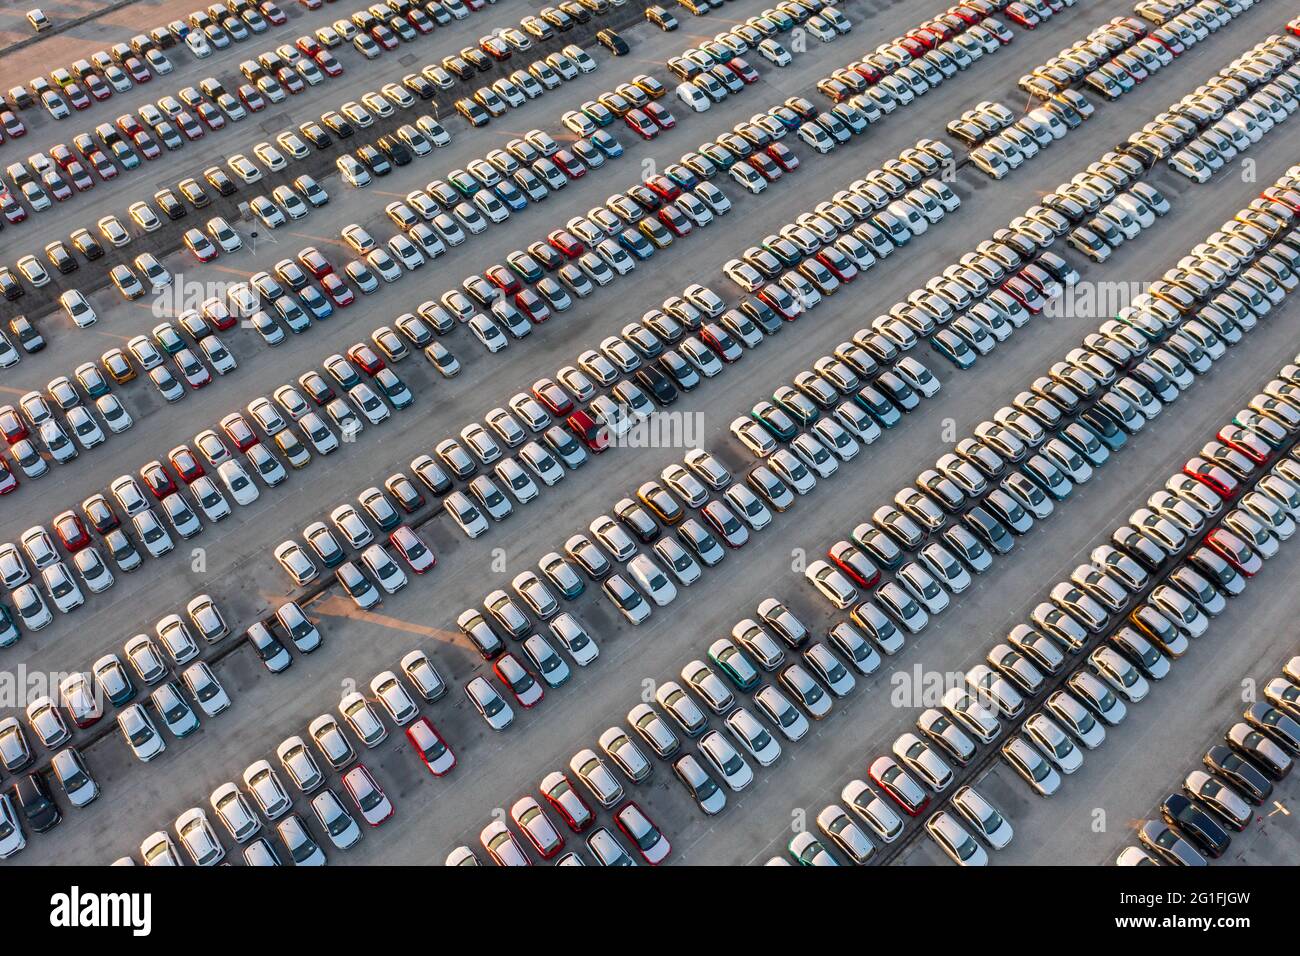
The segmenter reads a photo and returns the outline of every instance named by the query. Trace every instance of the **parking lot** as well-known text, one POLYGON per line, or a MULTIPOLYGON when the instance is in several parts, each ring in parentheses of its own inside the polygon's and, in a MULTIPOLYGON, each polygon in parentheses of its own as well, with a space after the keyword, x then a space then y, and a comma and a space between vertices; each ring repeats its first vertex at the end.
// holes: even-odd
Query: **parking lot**
MULTIPOLYGON (((735 306, 745 295, 722 271, 726 262, 922 139, 942 140, 964 157, 945 124, 986 99, 1025 108, 1018 77, 1132 5, 1105 0, 1066 7, 1032 31, 1011 25, 1015 40, 823 156, 787 135, 800 164, 757 196, 719 175, 731 208, 492 355, 463 327, 439 338, 464 368, 446 379, 417 350, 393 366, 415 400, 244 505, 84 602, 0 653, 12 675, 80 672, 204 592, 213 596, 233 633, 202 651, 233 703, 182 740, 162 729, 167 751, 142 765, 113 726, 114 709, 72 738, 103 794, 91 807, 73 808, 52 782, 64 819, 10 860, 23 864, 141 862, 141 842, 208 797, 278 746, 355 689, 372 698, 370 680, 417 648, 429 654, 451 690, 420 709, 458 756, 454 772, 434 778, 387 715, 388 739, 372 749, 351 741, 397 811, 350 850, 329 847, 303 794, 294 803, 333 863, 441 863, 459 845, 488 862, 479 831, 617 724, 769 597, 784 601, 817 637, 844 617, 804 580, 805 568, 1110 317, 1095 311, 1039 316, 962 372, 922 341, 910 352, 935 374, 942 390, 797 503, 639 626, 632 626, 589 578, 584 595, 563 603, 599 644, 600 656, 532 709, 520 708, 457 626, 457 616, 515 578, 697 446, 706 449, 738 477, 758 462, 732 434, 730 424, 1102 154, 1269 35, 1284 33, 1288 10, 1261 1, 1113 103, 1089 93, 1096 115, 1000 182, 964 163, 945 180, 962 204, 894 254, 662 410, 677 432, 657 447, 616 447, 597 455, 473 541, 429 504, 408 518, 438 562, 372 611, 360 611, 328 573, 300 589, 273 557, 275 547, 400 470, 508 400, 696 282, 735 306), (278 675, 266 671, 243 634, 290 598, 300 601, 325 643, 278 675), (463 687, 486 675, 516 710, 513 725, 498 733, 472 708, 463 687)), ((917 719, 917 686, 966 670, 1177 470, 1300 350, 1293 294, 1188 388, 1134 441, 937 618, 766 769, 716 817, 704 817, 663 759, 646 782, 622 785, 672 843, 671 863, 745 866, 786 854, 786 844, 917 719)), ((180 233, 207 217, 197 210, 151 234, 129 226, 127 206, 303 123, 537 12, 537 7, 501 0, 370 61, 342 48, 343 74, 42 212, 0 233, 6 264, 113 213, 136 232, 126 253, 154 252, 173 276, 173 289, 236 282, 314 245, 338 264, 354 256, 338 230, 355 222, 382 241, 397 231, 383 207, 535 128, 570 146, 560 115, 643 73, 675 87, 665 61, 762 11, 754 0, 733 0, 702 18, 676 7, 681 28, 667 33, 641 20, 632 0, 547 43, 535 55, 581 40, 598 67, 474 130, 443 101, 472 91, 478 79, 437 96, 451 142, 361 189, 345 185, 328 159, 306 159, 330 203, 276 229, 229 215, 244 247, 201 266, 180 245, 180 233), (631 52, 617 58, 593 41, 594 29, 617 20, 631 52)), ((941 11, 906 2, 839 2, 853 30, 831 42, 808 41, 785 68, 748 53, 760 79, 700 114, 665 96, 677 125, 644 142, 620 122, 609 128, 626 151, 435 260, 271 348, 247 323, 219 333, 239 367, 168 404, 144 376, 113 388, 135 424, 0 499, 0 541, 11 542, 181 444, 347 348, 622 191, 747 119, 800 95, 827 109, 818 80, 941 11)), ((1039 798, 1000 760, 974 783, 1014 824, 1017 838, 993 862, 1109 864, 1240 710, 1241 681, 1271 677, 1296 650, 1295 546, 1278 554, 1189 654, 1051 800, 1039 798)), ((1200 185, 1159 163, 1142 178, 1169 199, 1170 213, 1099 266, 1059 241, 1052 247, 1082 274, 1078 285, 1150 283, 1295 164, 1300 139, 1295 122, 1279 125, 1252 151, 1249 177, 1234 162, 1200 185)), ((27 313, 48 345, 0 374, 8 403, 176 316, 167 293, 124 302, 95 262, 3 306, 6 317, 27 313), (50 287, 88 292, 99 321, 79 329, 55 306, 50 287)), ((287 6, 288 22, 201 61, 178 49, 175 73, 59 122, 27 109, 28 136, 0 144, 3 166, 209 75, 237 81, 239 61, 346 15, 345 0, 314 10, 287 6)), ((1229 862, 1289 863, 1296 818, 1275 812, 1235 837, 1229 862)), ((27 77, 50 51, 70 63, 106 42, 74 30, 0 56, 6 76, 27 77)), ((948 858, 918 830, 894 863, 941 864, 948 858)), ((43 774, 52 754, 31 736, 22 699, 2 711, 20 718, 43 774)), ((189 11, 167 1, 145 7, 160 24, 189 11)), ((585 843, 552 815, 574 851, 594 863, 585 843)), ((232 862, 242 855, 209 812, 232 862)))

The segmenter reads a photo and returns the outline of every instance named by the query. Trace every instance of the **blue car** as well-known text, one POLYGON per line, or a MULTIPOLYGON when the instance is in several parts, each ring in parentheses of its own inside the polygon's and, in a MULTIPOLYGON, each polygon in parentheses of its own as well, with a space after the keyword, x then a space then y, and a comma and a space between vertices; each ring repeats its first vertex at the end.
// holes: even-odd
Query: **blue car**
POLYGON ((655 250, 653 244, 638 230, 629 228, 620 232, 616 238, 619 244, 633 256, 640 261, 645 261, 653 255, 655 250))
POLYGON ((331 302, 314 286, 308 285, 298 292, 304 306, 316 320, 324 320, 333 314, 334 308, 331 302))
POLYGON ((528 206, 528 200, 514 184, 507 180, 504 180, 492 187, 492 191, 497 197, 504 204, 513 212, 520 212, 528 206))
POLYGON ((608 159, 615 159, 623 155, 625 147, 611 134, 605 130, 599 130, 589 137, 590 142, 603 152, 608 159))

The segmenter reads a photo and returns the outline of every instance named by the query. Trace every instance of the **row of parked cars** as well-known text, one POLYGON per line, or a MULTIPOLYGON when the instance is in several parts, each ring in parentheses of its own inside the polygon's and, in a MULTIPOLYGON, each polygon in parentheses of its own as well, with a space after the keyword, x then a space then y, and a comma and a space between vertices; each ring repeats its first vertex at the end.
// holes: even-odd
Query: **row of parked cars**
POLYGON ((223 639, 230 631, 211 597, 205 594, 190 600, 185 618, 177 614, 165 616, 157 625, 158 640, 168 649, 165 657, 151 637, 140 633, 127 642, 125 650, 131 671, 112 652, 96 661, 89 672, 71 673, 59 683, 57 701, 45 694, 28 704, 25 715, 31 731, 46 749, 55 751, 46 767, 34 767, 36 755, 18 718, 10 717, 0 721, 0 761, 8 772, 17 776, 12 792, 0 795, 0 859, 16 853, 26 845, 24 830, 46 833, 61 821, 63 815, 49 788, 47 776, 56 781, 70 806, 77 810, 95 801, 103 791, 73 739, 75 731, 98 723, 110 704, 117 708, 116 725, 134 755, 147 762, 165 750, 165 741, 158 729, 159 722, 178 740, 200 729, 200 711, 206 719, 216 717, 230 707, 230 696, 207 663, 195 660, 200 652, 190 630, 191 623, 209 645, 223 639), (136 680, 151 690, 147 699, 141 699, 136 680))
POLYGON ((909 33, 886 42, 820 80, 817 89, 835 102, 850 102, 868 112, 890 112, 971 66, 985 55, 996 51, 1013 40, 1013 33, 993 15, 1003 9, 1007 4, 988 0, 975 0, 950 7, 943 15, 925 21, 909 33))
POLYGON ((11 466, 6 458, 0 457, 0 493, 10 493, 19 485, 18 472, 26 479, 35 480, 50 472, 50 463, 65 464, 76 459, 81 451, 88 451, 104 442, 109 434, 121 434, 133 425, 132 417, 118 396, 112 392, 105 377, 93 363, 82 363, 71 376, 57 376, 48 383, 45 394, 35 391, 22 395, 17 408, 8 404, 0 407, 0 426, 15 467, 11 466))
POLYGON ((975 145, 969 153, 969 160, 982 172, 996 180, 1000 180, 1074 129, 1091 115, 1094 109, 1081 95, 1068 91, 1058 99, 1050 100, 1019 118, 1002 104, 985 101, 957 121, 972 134, 975 145))
MULTIPOLYGON (((1171 658, 1179 657, 1224 606, 1225 596, 1239 594, 1260 561, 1243 566, 1231 538, 1261 518, 1277 539, 1291 536, 1300 502, 1294 459, 1284 458, 1223 522, 1181 566, 1167 570, 1167 583, 1149 590, 1150 578, 1186 547, 1233 495, 1236 482, 1280 452, 1300 425, 1299 404, 1267 416, 1249 409, 1222 432, 1203 452, 1233 468, 1229 476, 1206 482, 1205 459, 1195 459, 1113 536, 1115 544, 1100 547, 1032 613, 1033 625, 1019 625, 966 677, 972 694, 954 688, 944 700, 948 715, 928 710, 917 724, 929 742, 909 733, 895 742, 894 757, 881 757, 872 765, 870 777, 909 815, 922 814, 931 799, 914 777, 941 793, 954 779, 949 759, 962 766, 974 759, 974 737, 987 744, 997 736, 998 716, 1019 719, 1026 698, 1042 691, 1049 675, 1059 674, 1069 653, 1082 654, 1092 635, 1109 631, 1113 617, 1128 611, 1133 595, 1148 589, 1145 603, 1129 613, 1126 623, 1088 656, 1089 670, 1077 672, 1047 701, 1047 711, 1027 718, 1022 734, 1003 743, 1002 756, 1043 796, 1056 791, 1060 774, 1072 773, 1083 761, 1075 741, 1090 750, 1104 739, 1102 724, 1122 720, 1123 701, 1140 702, 1150 681, 1164 678, 1171 658), (1249 447, 1253 456, 1230 459, 1222 452, 1249 447)), ((903 548, 915 548, 948 520, 944 512, 959 509, 972 478, 987 484, 974 463, 990 464, 986 449, 967 464, 952 454, 897 497, 898 509, 880 509, 872 522, 891 531, 903 548)), ((958 864, 971 865, 987 861, 982 845, 1003 846, 1011 830, 999 813, 967 814, 954 797, 954 805, 974 828, 978 842, 945 810, 926 821, 929 834, 958 864)), ((829 811, 821 830, 857 863, 869 859, 872 845, 854 821, 829 811)), ((941 547, 929 556, 936 578, 959 591, 970 583, 965 568, 941 547)), ((879 580, 879 567, 855 549, 838 545, 830 553, 850 576, 879 580)), ((891 811, 883 818, 862 800, 856 814, 888 843, 898 836, 903 822, 891 811)), ((816 838, 802 833, 790 847, 797 860, 811 864, 835 862, 816 838)), ((994 418, 1018 430, 1022 460, 1048 420, 1028 429, 1010 407, 994 418)), ((915 600, 933 610, 944 592, 932 580, 911 581, 915 600)), ((988 425, 981 441, 1016 461, 1016 450, 988 425)), ((1270 395, 1294 393, 1281 378, 1253 402, 1273 411, 1270 395)), ((1048 407, 1025 392, 1022 410, 1040 415, 1048 407)), ((957 549, 977 573, 989 567, 988 557, 970 564, 971 551, 957 549)), ((1152 840, 1173 848, 1175 842, 1150 823, 1152 840)), ((1265 556, 1277 550, 1263 537, 1248 536, 1265 556)), ((963 442, 960 455, 970 456, 977 446, 963 442)), ((1043 486, 1060 494, 1060 482, 1043 486)), ((1057 419, 1071 409, 1055 408, 1057 419)), ((1242 724, 1242 741, 1252 729, 1242 724)))
POLYGON ((1129 16, 1118 16, 1089 32, 1084 39, 1077 41, 1019 79, 1017 86, 1031 95, 1046 99, 1055 93, 1074 88, 1082 81, 1094 87, 1109 99, 1112 81, 1109 77, 1116 71, 1124 72, 1126 63, 1133 71, 1144 70, 1154 71, 1172 61, 1173 55, 1164 44, 1148 36, 1149 28, 1141 19, 1129 16))
POLYGON ((1300 657, 1292 657, 1282 666, 1281 675, 1270 678, 1265 687, 1265 700, 1249 706, 1243 713, 1243 720, 1233 724, 1224 734, 1224 743, 1214 745, 1204 754, 1201 765, 1187 774, 1179 791, 1168 794, 1159 805, 1160 820, 1145 821, 1137 831, 1141 846, 1127 846, 1117 855, 1117 865, 1134 866, 1166 864, 1200 866, 1228 851, 1233 833, 1244 831, 1256 817, 1256 810, 1269 800, 1277 783, 1286 778, 1295 758, 1300 755, 1300 657))
POLYGON ((1170 167, 1193 181, 1203 183, 1226 164, 1260 140, 1271 129, 1294 113, 1300 98, 1300 38, 1278 34, 1262 42, 1221 73, 1171 107, 1169 111, 1144 128, 1139 144, 1169 162, 1170 167))
MULTIPOLYGON (((207 129, 220 129, 229 121, 236 121, 286 97, 275 76, 283 77, 293 94, 303 89, 303 79, 314 85, 322 79, 321 71, 337 77, 343 69, 314 37, 302 37, 297 45, 286 44, 240 65, 246 79, 234 95, 212 76, 180 91, 180 100, 169 95, 141 109, 140 116, 171 150, 184 142, 174 129, 178 126, 188 139, 199 139, 207 129)), ((345 104, 350 116, 329 110, 321 119, 341 140, 374 120, 371 109, 383 116, 392 115, 395 106, 414 106, 413 93, 428 99, 433 89, 427 77, 412 74, 398 84, 387 84, 381 93, 369 93, 361 98, 365 106, 354 102, 345 104)), ((406 124, 391 136, 382 137, 375 147, 363 148, 366 157, 393 164, 429 152, 431 141, 443 146, 449 137, 433 117, 420 117, 416 125, 406 124)), ((130 114, 119 117, 117 128, 105 123, 96 128, 98 137, 125 169, 135 169, 140 162, 133 146, 150 159, 160 155, 157 145, 137 120, 130 114)), ((280 187, 289 204, 282 208, 262 195, 252 199, 253 212, 271 229, 308 211, 288 187, 280 187)), ((87 134, 77 136, 84 159, 108 179, 118 171, 87 134)), ((240 181, 251 185, 263 176, 255 163, 241 153, 227 162, 240 181)), ((154 196, 161 210, 172 220, 182 217, 186 208, 169 188, 154 196)), ((196 179, 185 179, 178 187, 182 196, 197 208, 211 202, 196 179)), ((285 131, 276 141, 294 158, 304 159, 309 152, 295 131, 285 131)), ((284 167, 284 155, 272 144, 262 143, 254 151, 272 171, 284 167)), ((204 173, 207 180, 223 196, 234 194, 235 183, 215 166, 204 173)), ((298 131, 320 149, 331 143, 329 136, 315 121, 300 125, 298 131)), ((131 212, 146 232, 162 223, 146 203, 135 203, 131 212)), ((393 19, 413 15, 424 16, 407 0, 393 0, 393 19)), ((77 182, 90 180, 70 153, 64 164, 77 182)), ((71 192, 55 183, 56 198, 66 198, 71 192)), ((50 200, 42 193, 36 205, 45 209, 50 200)), ((21 287, 5 287, 5 293, 21 293, 21 287)), ((440 8, 442 20, 450 21, 451 15, 440 8)), ((61 260, 75 266, 77 260, 63 256, 61 260)), ((40 190, 40 186, 31 181, 29 189, 40 190)), ((364 12, 365 17, 374 20, 374 12, 364 12)))
MULTIPOLYGON (((223 417, 219 428, 199 432, 194 441, 198 454, 184 443, 168 452, 167 461, 153 460, 140 469, 140 477, 166 517, 167 525, 160 521, 134 477, 125 474, 112 482, 109 493, 126 516, 125 522, 104 493, 91 496, 81 505, 86 520, 71 509, 55 517, 54 526, 65 549, 73 556, 79 572, 91 590, 104 591, 114 580, 90 535, 90 528, 99 534, 117 566, 127 572, 142 566, 136 543, 125 531, 128 524, 149 556, 160 557, 174 548, 172 532, 187 540, 202 531, 203 519, 216 523, 233 513, 227 495, 242 507, 252 504, 260 495, 254 474, 271 489, 289 476, 278 455, 270 450, 241 411, 223 417)), ((409 388, 364 345, 352 351, 373 384, 364 382, 352 361, 336 354, 327 360, 325 369, 348 399, 339 398, 318 371, 304 376, 316 389, 312 395, 340 431, 336 434, 299 394, 298 418, 286 411, 317 455, 337 450, 341 441, 354 440, 367 423, 375 426, 414 401, 409 388)), ((284 417, 266 400, 250 404, 249 414, 294 469, 304 467, 312 458, 307 446, 290 431, 284 417)), ((52 617, 36 587, 18 582, 14 594, 19 619, 31 630, 48 625, 52 617)), ((45 583, 56 605, 66 612, 83 603, 80 588, 69 573, 45 583)), ((32 561, 42 568, 48 534, 39 527, 23 535, 22 543, 32 561)), ((134 348, 162 362, 161 354, 150 339, 142 337, 134 348)), ((26 395, 22 404, 25 414, 38 403, 26 395)), ((168 323, 162 329, 177 334, 168 323)))
MULTIPOLYGON (((1300 425, 1299 404, 1276 401, 1279 395, 1294 395, 1288 379, 1277 379, 1194 460, 1113 536, 1114 544, 1094 549, 1092 565, 1083 565, 1032 613, 1033 627, 1020 626, 989 656, 989 665, 968 671, 967 679, 989 713, 1017 717, 1025 696, 1044 687, 1044 673, 1058 672, 1067 650, 1081 653, 1090 635, 1106 631, 1109 618, 1126 610, 1132 593, 1142 591, 1173 555, 1185 550, 1252 472, 1280 452, 1300 425)), ((1275 467, 1186 561, 1168 574, 1168 583, 1151 589, 1145 604, 1130 613, 1127 625, 1110 636, 1116 647, 1103 646, 1088 656, 1094 675, 1076 674, 1068 685, 1103 720, 1116 723, 1123 711, 1115 706, 1115 695, 1134 703, 1145 694, 1146 680, 1160 680, 1168 670, 1167 656, 1177 658, 1206 627, 1206 618, 1222 611, 1225 596, 1241 593, 1244 577, 1259 569, 1259 555, 1276 553, 1276 541, 1292 534, 1300 494, 1294 461, 1283 457, 1275 467)), ((970 475, 983 480, 978 470, 961 469, 957 456, 947 456, 944 471, 924 472, 915 489, 900 493, 898 504, 908 512, 882 516, 905 533, 904 547, 915 547, 945 520, 944 509, 953 507, 970 475)), ((1041 793, 1051 793, 1059 783, 1058 772, 1069 773, 1081 762, 1073 743, 1046 717, 1024 727, 1031 740, 1008 741, 1002 754, 1041 793)), ((1032 451, 1034 434, 1042 443, 1045 419, 1030 429, 1008 409, 994 418, 1018 431, 1017 446, 989 426, 981 436, 986 467, 990 449, 1017 460, 1032 451)), ((1077 716, 1064 724, 1085 747, 1096 746, 1102 736, 1076 720, 1088 712, 1081 706, 1064 707, 1070 694, 1061 690, 1048 701, 1058 721, 1069 711, 1077 716)), ((920 813, 929 797, 893 765, 881 769, 899 788, 893 795, 910 812, 920 813)), ((944 834, 930 832, 958 862, 984 859, 977 842, 958 833, 944 834)), ((918 749, 909 767, 934 787, 944 779, 941 765, 918 749)), ((935 742, 961 764, 972 748, 954 747, 952 734, 935 742)), ((1047 403, 1028 404, 1033 396, 1026 392, 1023 411, 1042 415, 1047 403)), ((847 564, 850 573, 879 573, 871 563, 847 564)), ((1121 357, 1104 348, 1112 369, 1125 367, 1121 357)), ((961 455, 970 456, 978 446, 963 444, 961 455)), ((1060 481, 1043 486, 1062 492, 1060 481)))
MULTIPOLYGON (((392 805, 371 771, 359 759, 359 753, 380 746, 390 733, 372 702, 399 728, 428 771, 438 778, 453 770, 457 757, 428 718, 420 715, 420 705, 436 702, 446 695, 447 684, 425 651, 415 649, 402 657, 401 676, 391 670, 380 673, 368 683, 372 698, 355 691, 341 699, 337 717, 326 712, 310 721, 305 735, 290 735, 274 750, 278 767, 264 758, 249 765, 242 774, 243 789, 231 781, 214 788, 208 801, 224 833, 235 843, 246 865, 282 865, 287 857, 296 865, 315 865, 325 862, 324 846, 346 851, 363 838, 356 816, 372 827, 381 825, 393 812, 392 805), (331 771, 340 776, 351 810, 328 780, 331 771), (296 795, 308 800, 311 813, 300 813, 292 807, 296 795), (273 824, 279 843, 271 836, 268 826, 273 824)), ((188 810, 176 821, 176 834, 194 865, 214 865, 226 857, 224 842, 202 808, 188 810)), ((175 848, 162 830, 145 839, 140 850, 146 864, 179 863, 175 848)))

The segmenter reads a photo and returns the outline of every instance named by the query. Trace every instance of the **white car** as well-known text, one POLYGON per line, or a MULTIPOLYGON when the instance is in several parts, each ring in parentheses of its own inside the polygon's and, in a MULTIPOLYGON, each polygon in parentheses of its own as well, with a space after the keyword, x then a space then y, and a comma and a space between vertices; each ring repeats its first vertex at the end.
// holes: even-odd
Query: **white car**
POLYGON ((689 82, 683 82, 676 87, 676 94, 680 100, 695 112, 701 113, 710 109, 711 101, 698 86, 689 82))
POLYGON ((371 692, 379 701, 392 719, 399 727, 404 726, 419 716, 419 707, 393 671, 384 671, 373 679, 370 684, 371 692))
POLYGON ((790 53, 782 44, 771 38, 764 38, 757 47, 759 54, 775 66, 784 67, 792 63, 792 57, 790 53))
POLYGON ((136 757, 143 762, 148 762, 165 751, 165 742, 149 715, 141 704, 131 704, 120 711, 117 716, 118 729, 136 757))
POLYGON ((176 820, 175 829, 181 844, 195 866, 214 866, 225 857, 225 851, 212 829, 205 812, 200 808, 195 807, 184 812, 176 820))

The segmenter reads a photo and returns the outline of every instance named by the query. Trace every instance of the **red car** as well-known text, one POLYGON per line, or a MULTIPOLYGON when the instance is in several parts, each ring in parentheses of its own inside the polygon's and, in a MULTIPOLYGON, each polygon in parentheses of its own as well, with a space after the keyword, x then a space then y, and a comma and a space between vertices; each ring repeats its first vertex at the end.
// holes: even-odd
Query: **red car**
POLYGON ((94 74, 87 74, 84 80, 87 89, 90 94, 95 100, 102 101, 111 97, 112 93, 112 89, 104 81, 94 74))
POLYGON ((1037 14, 1032 10, 1016 0, 1008 5, 1003 11, 1004 15, 1014 23, 1028 30, 1033 30, 1041 21, 1037 14))
POLYGON ((400 553, 415 573, 422 574, 436 565, 436 558, 416 532, 406 525, 400 525, 389 534, 389 541, 400 553))
POLYGON ((657 102, 649 102, 642 108, 643 112, 649 116, 651 120, 663 130, 670 130, 676 126, 676 121, 672 114, 667 109, 657 102))
POLYGON ((182 132, 189 140, 194 141, 203 137, 205 133, 202 125, 198 123, 192 115, 183 110, 175 117, 175 122, 182 132))
POLYGON ((756 170, 767 182, 773 182, 781 178, 784 169, 765 153, 757 153, 747 159, 750 166, 756 170))
POLYGON ((7 405, 0 409, 0 432, 9 444, 13 444, 28 437, 29 433, 26 425, 13 406, 7 405))
POLYGON ((857 546, 847 541, 839 541, 828 550, 828 558, 857 584, 865 588, 872 588, 881 578, 881 571, 869 557, 857 546))
POLYGON ((322 0, 299 0, 299 3, 305 8, 309 10, 314 10, 319 9, 322 5, 322 0))
POLYGON ((195 109, 199 116, 208 127, 214 131, 222 129, 226 124, 226 120, 224 115, 214 104, 204 102, 197 105, 195 109))
POLYGON ((1237 426, 1229 425, 1220 429, 1217 436, 1227 446, 1245 456, 1258 465, 1264 463, 1272 456, 1272 448, 1256 435, 1237 426))
POLYGON ((298 38, 295 45, 300 52, 305 55, 313 58, 325 49, 315 37, 305 35, 298 38))
POLYGON ((484 275, 487 280, 507 295, 515 295, 522 291, 522 283, 514 273, 504 266, 495 265, 485 270, 484 275))
POLYGON ((802 310, 790 294, 781 286, 774 284, 769 284, 757 293, 757 298, 785 321, 793 321, 801 314, 802 310))
POLYGON ((244 452, 260 441, 242 415, 235 413, 223 418, 220 424, 222 428, 240 452, 244 452))
POLYGON ((269 0, 264 0, 258 5, 261 12, 272 25, 282 25, 287 22, 287 16, 277 5, 269 0))
POLYGON ((91 539, 80 518, 73 511, 69 510, 56 516, 53 520, 53 526, 55 531, 66 550, 71 553, 75 553, 91 545, 91 539))
POLYGON ((237 90, 239 98, 249 111, 254 112, 258 112, 266 108, 267 103, 261 94, 256 88, 249 84, 241 84, 237 90))
POLYGON ((0 458, 0 495, 8 494, 17 488, 19 484, 17 479, 3 458, 0 458))
POLYGON ((323 290, 336 306, 347 307, 355 301, 355 295, 352 290, 340 276, 333 272, 321 278, 320 282, 323 290))
POLYGON ((734 57, 729 62, 725 64, 741 81, 747 85, 757 82, 760 77, 757 71, 741 57, 734 57))
POLYGON ((145 132, 142 129, 139 133, 133 134, 131 138, 135 146, 144 157, 145 159, 150 160, 155 159, 161 155, 161 149, 153 139, 145 132))
POLYGON ((338 77, 344 72, 344 68, 328 50, 323 50, 313 58, 325 74, 331 77, 338 77))
POLYGON ((800 163, 796 154, 782 143, 773 143, 766 148, 766 154, 779 165, 784 172, 792 172, 799 168, 800 163))
POLYGON ((547 320, 551 314, 550 308, 540 295, 531 289, 524 289, 515 296, 514 301, 515 306, 529 318, 534 324, 539 324, 547 320))
POLYGON ((580 160, 567 149, 560 149, 549 158, 571 179, 580 178, 586 174, 587 168, 584 163, 580 160))
POLYGON ((1031 282, 1019 275, 1015 275, 1008 279, 1002 284, 1001 288, 1022 304, 1031 314, 1038 314, 1042 312, 1045 304, 1039 291, 1031 282))
POLYGON ((1253 577, 1262 567, 1262 559, 1237 536, 1226 529, 1218 528, 1208 534, 1204 540, 1205 544, 1230 564, 1245 577, 1253 577))
POLYGON ((298 73, 288 66, 277 69, 276 77, 280 84, 284 86, 290 94, 296 94, 301 92, 305 87, 305 82, 298 73))
POLYGON ((324 255, 315 246, 308 246, 299 252, 298 259, 304 268, 314 277, 318 279, 334 271, 332 265, 324 255))
POLYGON ((1300 191, 1274 186, 1267 189, 1261 194, 1261 198, 1283 205, 1300 214, 1300 191))
POLYGON ((75 83, 70 83, 63 89, 74 109, 83 110, 90 107, 91 101, 84 91, 75 83))
POLYGON ((568 416, 566 420, 566 425, 583 444, 594 453, 601 453, 609 447, 609 439, 607 429, 595 421, 587 411, 579 410, 568 416))
POLYGON ((205 469, 193 452, 186 445, 181 445, 171 451, 168 457, 171 464, 183 481, 188 484, 205 474, 205 469))
POLYGON ((512 653, 508 651, 496 659, 493 668, 494 673, 503 684, 509 687, 519 704, 526 709, 533 707, 544 699, 544 691, 540 683, 529 673, 512 653))
POLYGON ((1184 474, 1204 484, 1221 497, 1228 498, 1234 495, 1238 486, 1238 481, 1224 469, 1211 463, 1199 455, 1188 460, 1182 470, 1184 474))
POLYGON ((431 773, 436 776, 443 776, 456 766, 455 755, 428 719, 421 717, 406 728, 407 739, 431 773))
POLYGON ((581 833, 593 823, 595 818, 590 807, 565 773, 557 771, 546 776, 541 782, 540 792, 566 823, 573 832, 581 833))
POLYGON ((129 73, 133 81, 138 84, 148 82, 152 79, 152 75, 149 71, 139 59, 133 56, 128 56, 123 60, 122 65, 125 70, 129 73))
POLYGON ((645 185, 664 201, 672 201, 682 196, 682 188, 664 175, 656 175, 645 180, 645 185))
POLYGON ((558 417, 566 416, 573 412, 575 407, 572 399, 559 385, 549 378, 543 378, 534 383, 531 390, 533 394, 550 412, 558 417))
POLYGON ((915 58, 922 56, 931 49, 934 45, 928 34, 919 30, 898 40, 898 44, 915 58))
POLYGON ((635 847, 646 862, 651 865, 657 865, 668 857, 672 846, 662 832, 635 802, 629 801, 620 808, 615 815, 615 820, 619 828, 635 847))
POLYGON ((385 367, 385 363, 370 346, 360 343, 348 348, 347 357, 366 372, 372 376, 385 367))
POLYGON ((658 136, 659 128, 641 109, 634 108, 623 115, 624 121, 628 127, 645 140, 650 140, 658 136))
POLYGON ((660 222, 676 237, 682 237, 688 235, 692 230, 692 225, 689 219, 675 206, 664 206, 656 215, 660 222))
POLYGON ((397 46, 398 41, 395 35, 385 26, 381 24, 374 27, 370 30, 371 37, 385 50, 392 50, 397 46))
POLYGON ((891 757, 883 756, 878 758, 869 766, 868 775, 908 816, 915 817, 922 813, 930 804, 930 797, 912 777, 891 757))
POLYGON ((156 499, 160 500, 177 491, 177 485, 158 460, 153 460, 140 469, 140 476, 156 499))
POLYGON ((586 250, 585 244, 566 230, 560 229, 552 232, 547 236, 547 243, 569 258, 574 259, 582 255, 586 250))

